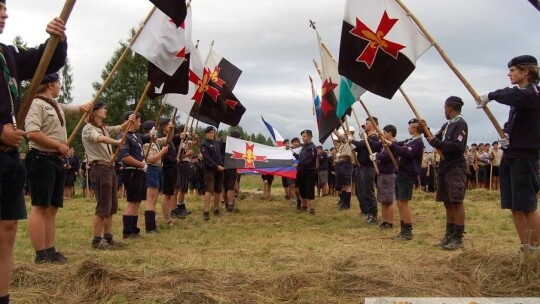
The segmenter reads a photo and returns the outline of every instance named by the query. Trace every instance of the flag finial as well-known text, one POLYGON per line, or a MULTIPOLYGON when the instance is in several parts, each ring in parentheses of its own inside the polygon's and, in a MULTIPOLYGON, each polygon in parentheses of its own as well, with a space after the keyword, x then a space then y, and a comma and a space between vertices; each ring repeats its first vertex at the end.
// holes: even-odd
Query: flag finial
POLYGON ((309 21, 310 25, 310 27, 314 29, 315 31, 316 29, 316 23, 310 19, 309 21))

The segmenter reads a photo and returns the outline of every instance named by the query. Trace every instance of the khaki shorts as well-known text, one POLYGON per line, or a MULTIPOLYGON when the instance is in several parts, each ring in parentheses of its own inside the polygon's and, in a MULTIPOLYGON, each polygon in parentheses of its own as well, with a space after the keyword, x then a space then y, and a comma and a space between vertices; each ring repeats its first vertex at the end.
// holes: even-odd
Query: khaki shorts
POLYGON ((318 176, 318 184, 321 185, 328 183, 328 171, 326 170, 324 171, 319 171, 318 176))
POLYGON ((445 171, 439 170, 437 178, 437 186, 436 201, 440 202, 461 204, 463 202, 465 194, 467 182, 467 174, 466 169, 463 165, 463 167, 454 167, 446 169, 445 171))
POLYGON ((396 174, 392 173, 393 174, 382 174, 377 177, 377 198, 379 203, 386 204, 392 204, 394 200, 394 193, 396 177, 396 174))
POLYGON ((205 181, 206 185, 205 192, 221 193, 223 188, 223 172, 214 171, 214 170, 205 169, 205 181))
POLYGON ((94 214, 103 217, 109 217, 112 215, 117 213, 118 209, 117 189, 116 174, 115 169, 104 164, 96 163, 91 165, 90 178, 95 185, 95 194, 97 205, 94 214))

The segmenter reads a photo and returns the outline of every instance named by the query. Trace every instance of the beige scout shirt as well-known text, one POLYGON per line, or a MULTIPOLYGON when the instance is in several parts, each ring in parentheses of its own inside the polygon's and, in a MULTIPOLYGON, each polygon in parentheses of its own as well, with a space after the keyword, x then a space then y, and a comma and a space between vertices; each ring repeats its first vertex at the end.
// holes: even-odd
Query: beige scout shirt
POLYGON ((98 142, 98 137, 101 136, 111 137, 110 135, 111 133, 118 134, 122 129, 121 125, 115 126, 105 126, 101 128, 90 124, 86 124, 82 131, 82 142, 86 152, 88 159, 89 164, 96 161, 111 163, 114 150, 112 146, 108 144, 98 142))
MULTIPOLYGON (((154 155, 160 152, 161 150, 161 148, 159 144, 155 142, 152 142, 152 146, 146 158, 146 160, 148 160, 154 155)), ((162 167, 163 163, 162 158, 159 158, 157 161, 152 163, 149 162, 146 164, 160 167, 162 167)), ((148 149, 149 143, 145 143, 143 147, 143 148, 145 155, 147 150, 148 152, 148 149)))
POLYGON ((337 152, 338 158, 338 162, 342 161, 346 159, 351 159, 352 161, 353 149, 352 144, 348 143, 343 143, 338 147, 337 152))
POLYGON ((492 150, 493 160, 492 162, 493 166, 500 166, 502 160, 503 154, 504 153, 502 149, 498 148, 500 149, 495 150, 495 149, 492 150))
MULTIPOLYGON (((73 105, 57 104, 64 123, 63 127, 57 113, 53 106, 41 99, 35 98, 31 105, 25 120, 25 128, 26 132, 41 131, 50 138, 54 139, 63 143, 67 143, 67 134, 65 122, 66 122, 65 116, 74 116, 79 114, 79 106, 73 105)), ((32 141, 29 141, 29 149, 36 149, 43 152, 57 152, 53 149, 43 147, 32 141)))

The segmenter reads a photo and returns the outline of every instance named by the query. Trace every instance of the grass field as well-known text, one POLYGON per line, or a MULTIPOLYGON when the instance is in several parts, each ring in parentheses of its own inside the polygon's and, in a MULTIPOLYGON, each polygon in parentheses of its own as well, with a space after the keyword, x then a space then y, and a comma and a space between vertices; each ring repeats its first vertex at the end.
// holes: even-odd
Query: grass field
MULTIPOLYGON (((431 245, 444 234, 445 219, 443 206, 435 202, 433 194, 417 191, 411 204, 414 216, 414 240, 407 242, 393 241, 397 231, 381 231, 378 227, 366 224, 360 219, 357 199, 353 197, 353 209, 346 211, 335 210, 337 198, 318 198, 316 216, 296 212, 294 204, 284 200, 279 178, 275 182, 272 199, 263 201, 257 189, 263 187, 259 176, 242 177, 242 191, 237 202, 240 212, 214 217, 208 222, 202 221, 202 202, 200 197, 188 196, 187 205, 194 213, 184 220, 177 220, 172 228, 161 226, 161 234, 143 235, 145 239, 125 241, 127 248, 113 251, 99 251, 91 249, 91 221, 95 204, 93 199, 76 198, 65 202, 65 208, 58 213, 57 248, 70 259, 67 265, 33 265, 34 253, 28 234, 26 221, 20 221, 15 252, 15 268, 10 292, 14 303, 363 303, 365 296, 449 296, 540 296, 540 255, 518 253, 519 244, 509 212, 499 209, 498 193, 481 190, 468 191, 465 204, 467 215, 465 249, 449 253, 431 245)), ((121 239, 121 210, 115 219, 114 232, 117 240, 121 239)), ((139 217, 139 227, 143 229, 144 217, 139 217)))

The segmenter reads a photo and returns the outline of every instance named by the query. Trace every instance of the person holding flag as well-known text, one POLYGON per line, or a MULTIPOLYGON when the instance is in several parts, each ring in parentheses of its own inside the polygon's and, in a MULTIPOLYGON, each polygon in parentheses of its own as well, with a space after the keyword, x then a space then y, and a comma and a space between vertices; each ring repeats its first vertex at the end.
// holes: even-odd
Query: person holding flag
MULTIPOLYGON (((386 149, 381 149, 381 152, 371 154, 370 159, 377 162, 378 170, 379 168, 379 175, 377 178, 377 198, 380 204, 381 202, 382 216, 382 222, 378 227, 382 229, 393 229, 393 222, 394 214, 393 203, 395 196, 394 194, 396 186, 395 182, 396 180, 396 170, 390 158, 386 149)), ((383 128, 382 134, 386 144, 390 142, 390 146, 396 139, 397 129, 394 125, 388 125, 383 128)), ((373 142, 374 146, 382 146, 382 142, 373 142)))
POLYGON ((315 179, 317 155, 317 151, 316 147, 312 141, 312 130, 305 130, 301 132, 303 143, 302 149, 299 154, 294 154, 298 159, 298 164, 294 164, 297 168, 297 187, 299 190, 302 201, 302 209, 309 208, 309 214, 314 215, 315 213, 315 186, 316 182, 315 179))
POLYGON ((216 130, 213 126, 208 126, 204 131, 206 137, 205 141, 201 144, 200 150, 203 157, 203 164, 205 171, 205 179, 206 187, 204 199, 204 205, 203 218, 206 222, 210 219, 210 215, 209 211, 210 207, 210 203, 213 195, 214 209, 213 213, 216 217, 220 215, 220 201, 223 185, 223 181, 224 161, 220 149, 220 144, 215 140, 216 130))
POLYGON ((29 141, 29 151, 25 159, 30 180, 31 196, 31 214, 29 220, 29 234, 36 253, 35 263, 66 263, 67 259, 61 253, 56 251, 55 245, 56 237, 56 216, 58 209, 63 207, 63 197, 66 172, 63 167, 62 160, 69 152, 69 147, 67 146, 66 115, 72 116, 85 112, 90 112, 94 106, 91 102, 79 106, 58 104, 56 100, 59 96, 61 88, 59 73, 52 73, 44 76, 39 87, 25 119, 25 125, 26 135, 29 141))
POLYGON ((501 209, 511 209, 514 224, 520 240, 522 251, 535 250, 540 250, 540 214, 537 210, 537 194, 540 188, 539 166, 540 134, 540 88, 538 84, 540 79, 537 59, 530 55, 523 55, 512 58, 508 64, 510 81, 516 87, 501 89, 481 95, 478 101, 483 108, 491 99, 511 107, 508 122, 504 125, 507 136, 499 141, 501 146, 504 150, 500 167, 500 181, 501 209))
MULTIPOLYGON (((0 233, 0 304, 9 303, 9 286, 13 265, 12 256, 17 228, 17 221, 26 218, 26 212, 23 193, 26 176, 25 170, 17 149, 23 141, 24 131, 16 129, 15 120, 15 111, 20 105, 20 94, 17 88, 21 81, 31 79, 35 72, 45 49, 46 43, 36 48, 21 49, 11 46, 0 44, 0 63, 4 78, 0 83, 0 168, 0 233)), ((59 18, 55 18, 46 25, 46 33, 61 39, 54 53, 46 73, 57 72, 65 63, 67 52, 67 46, 64 22, 59 18)), ((7 17, 7 11, 6 0, 0 0, 0 34, 3 33, 7 17)))
MULTIPOLYGON (((436 201, 443 202, 446 210, 446 220, 447 220, 445 236, 435 245, 441 247, 446 250, 456 250, 463 247, 463 240, 465 217, 465 209, 463 203, 466 189, 467 179, 467 175, 466 160, 464 154, 467 145, 468 127, 461 114, 463 103, 462 99, 456 96, 451 96, 446 99, 444 107, 445 116, 448 120, 434 136, 424 133, 429 144, 440 151, 444 157, 440 162, 437 174, 437 180, 436 201)), ((427 130, 427 123, 423 120, 419 120, 419 126, 423 131, 427 130)))
POLYGON ((360 205, 361 213, 366 215, 366 219, 365 222, 369 224, 377 224, 378 222, 377 216, 378 212, 376 194, 375 196, 376 178, 376 172, 373 163, 370 158, 370 154, 367 145, 370 145, 373 152, 379 152, 373 145, 372 142, 379 142, 379 138, 376 131, 377 129, 375 124, 379 125, 377 117, 372 117, 373 121, 369 118, 366 119, 365 130, 367 137, 370 142, 360 141, 351 141, 355 148, 360 167, 356 174, 356 194, 360 205))
POLYGON ((86 167, 91 169, 88 173, 92 182, 95 186, 96 198, 96 206, 94 219, 92 223, 93 235, 91 246, 96 249, 102 250, 114 248, 117 244, 113 239, 112 231, 113 215, 117 213, 118 209, 118 196, 116 174, 114 166, 111 165, 113 153, 111 145, 119 145, 120 141, 110 137, 111 133, 119 133, 127 127, 127 120, 124 124, 116 126, 106 126, 103 121, 106 117, 107 111, 103 102, 97 102, 93 107, 92 111, 86 118, 87 124, 82 131, 82 141, 86 154, 86 167))
MULTIPOLYGON (((418 129, 418 120, 414 118, 408 121, 408 132, 412 137, 404 141, 390 141, 383 138, 385 144, 389 146, 392 152, 399 156, 399 167, 395 181, 395 192, 400 219, 401 224, 400 231, 396 239, 401 240, 412 240, 413 236, 412 229, 412 213, 408 202, 412 199, 414 184, 418 177, 422 160, 424 147, 421 130, 418 129)), ((372 155, 370 158, 373 159, 372 155)))

